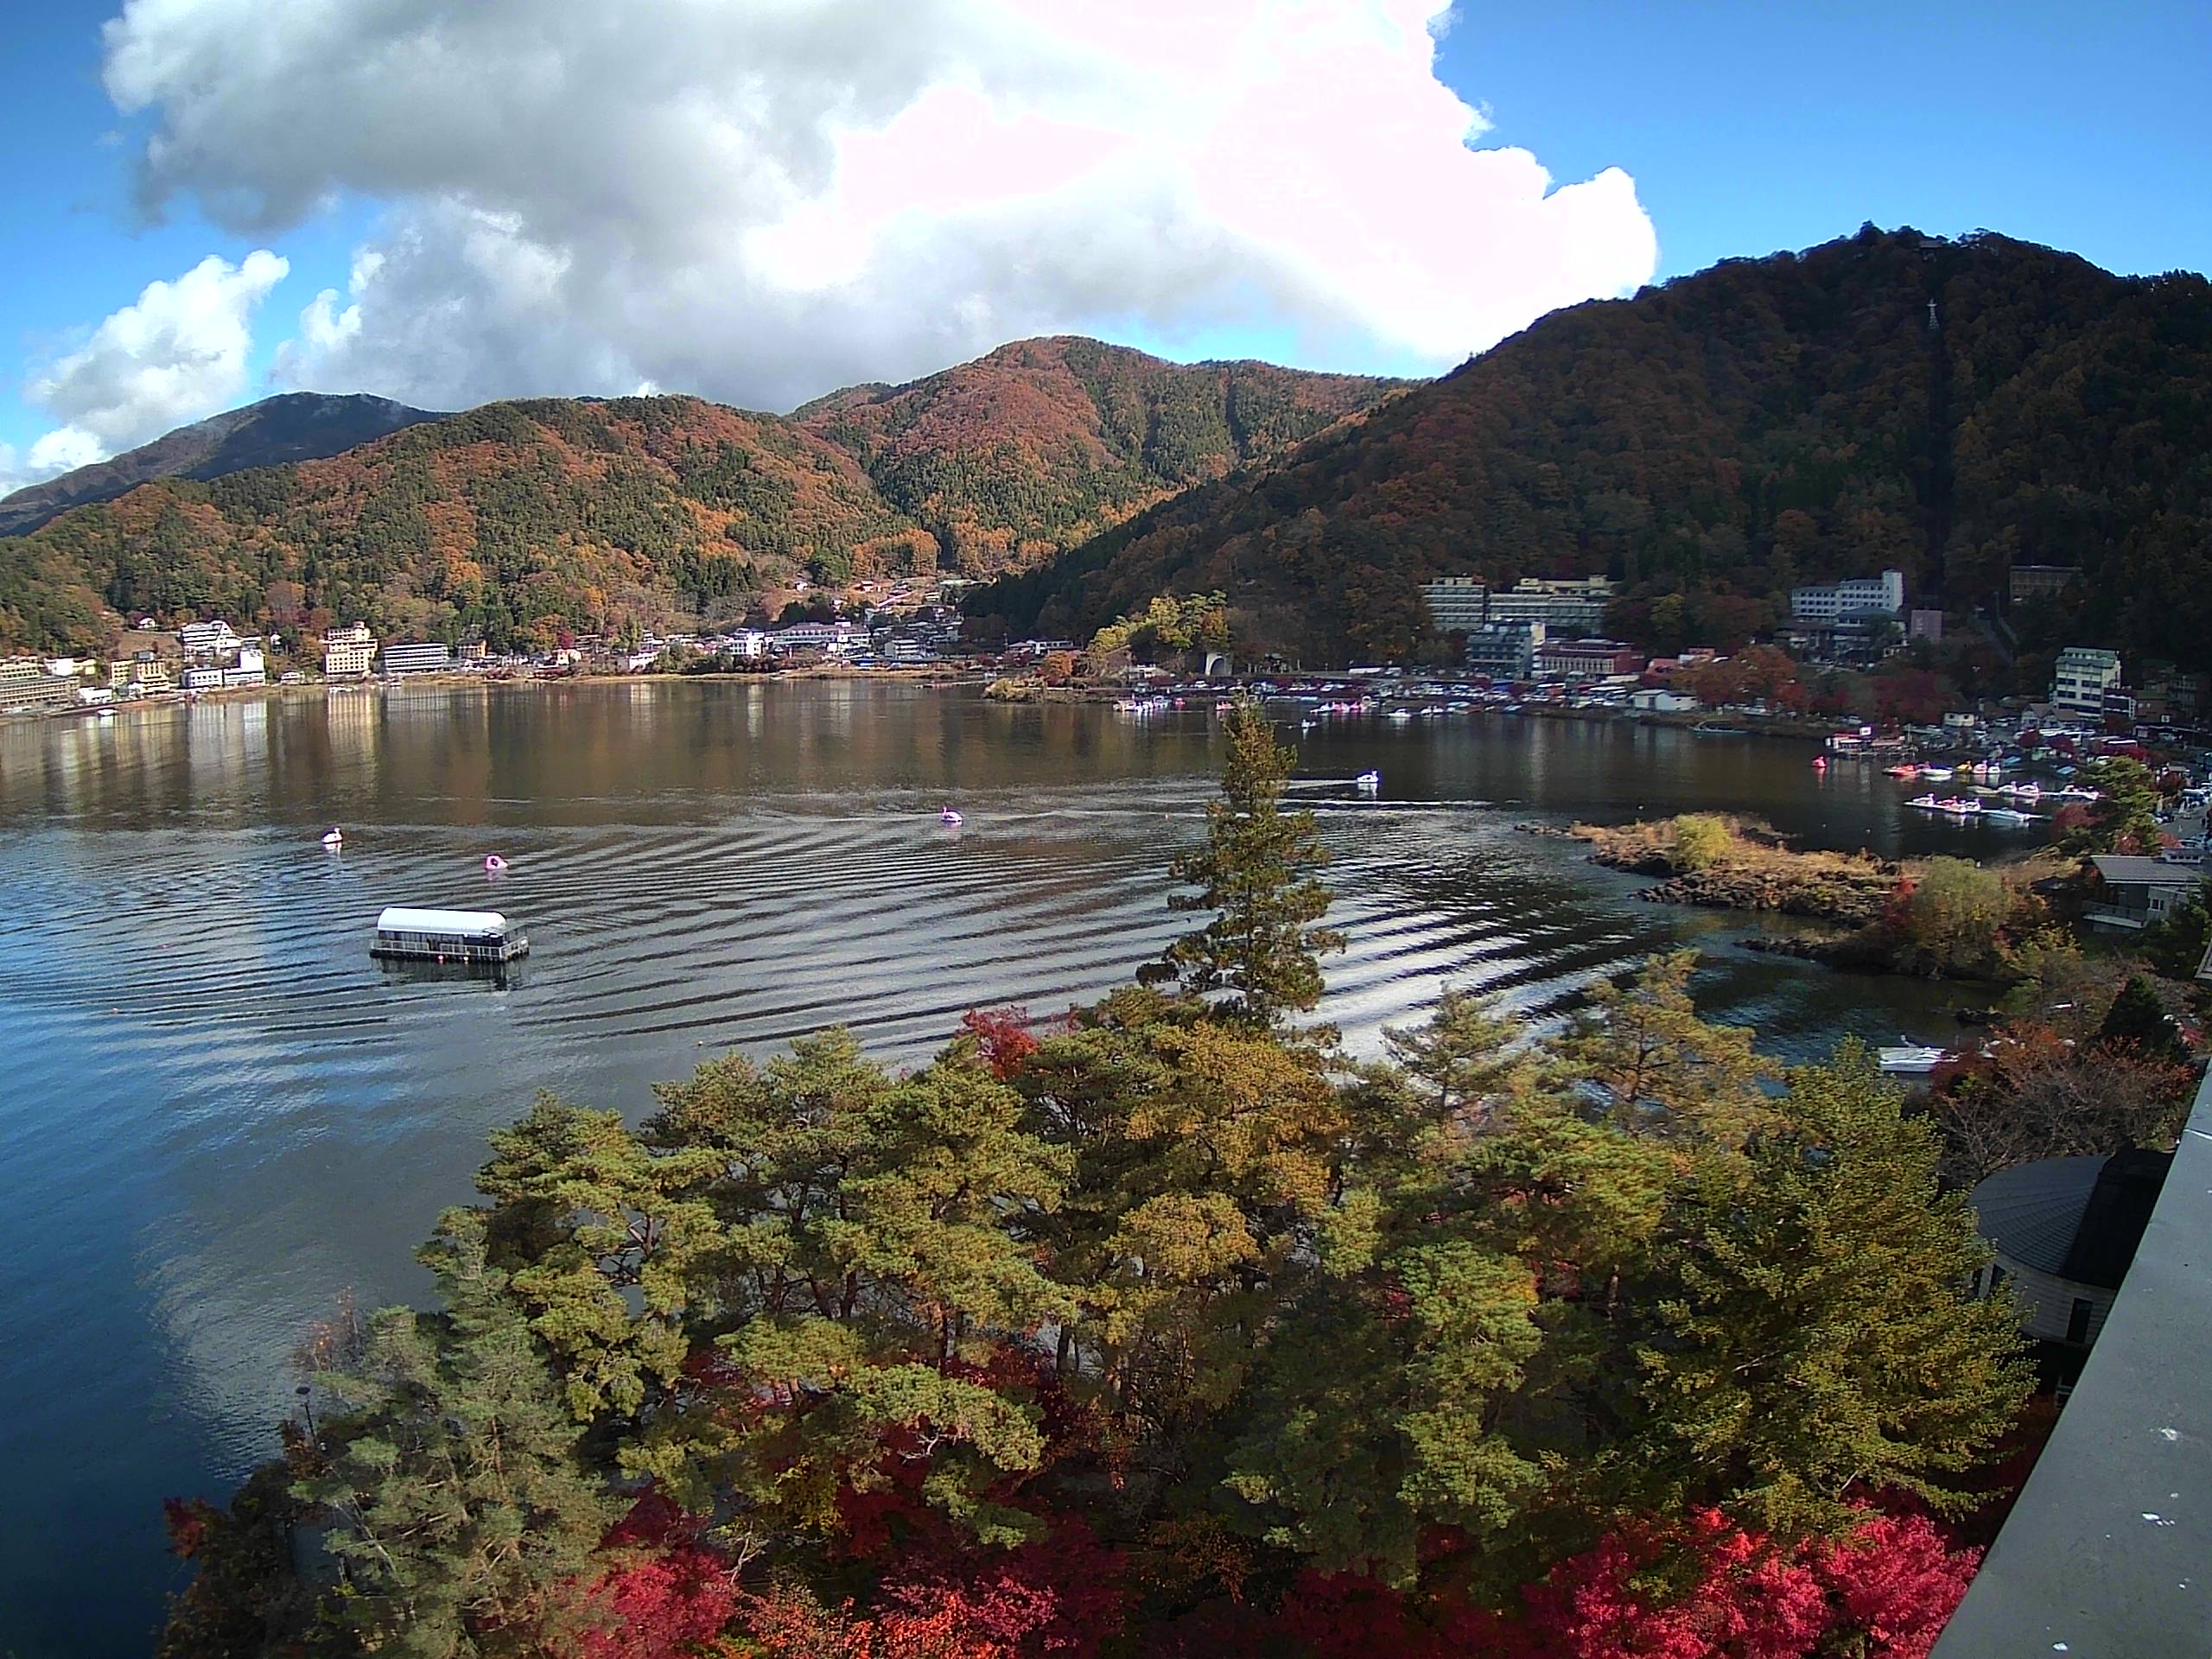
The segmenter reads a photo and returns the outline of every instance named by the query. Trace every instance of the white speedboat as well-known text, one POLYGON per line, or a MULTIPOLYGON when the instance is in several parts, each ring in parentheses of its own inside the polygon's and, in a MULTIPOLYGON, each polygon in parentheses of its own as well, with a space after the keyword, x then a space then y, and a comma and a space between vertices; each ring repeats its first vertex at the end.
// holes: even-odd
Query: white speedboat
POLYGON ((1901 1037, 1899 1045, 1882 1046, 1876 1051, 1878 1070, 1885 1074, 1921 1076, 1930 1073, 1951 1057, 1947 1051, 1928 1045, 1913 1043, 1901 1037))

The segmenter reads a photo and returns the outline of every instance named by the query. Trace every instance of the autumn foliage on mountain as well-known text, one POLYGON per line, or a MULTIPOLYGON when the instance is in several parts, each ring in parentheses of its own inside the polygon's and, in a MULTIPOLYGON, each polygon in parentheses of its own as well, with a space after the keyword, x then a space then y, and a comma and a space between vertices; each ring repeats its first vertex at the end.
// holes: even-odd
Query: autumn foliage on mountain
POLYGON ((2070 256, 1984 232, 1952 242, 1872 229, 1800 254, 1730 262, 1626 299, 1563 310, 1354 427, 1313 440, 1277 466, 1193 489, 1045 568, 998 582, 973 605, 1014 627, 1079 637, 1156 594, 1224 590, 1236 604, 1239 639, 1317 661, 1405 659, 1427 627, 1418 584, 1444 574, 1516 579, 1608 574, 1625 585, 1611 626, 1656 649, 1734 645, 1786 618, 1793 583, 1902 569, 1914 605, 1998 609, 2012 563, 2080 566, 2078 592, 2010 616, 2030 649, 2093 641, 2212 668, 2212 287, 2196 275, 2122 279, 2070 256))
POLYGON ((419 1255, 437 1287, 429 1306, 342 1319, 307 1345, 309 1405, 230 1505, 173 1504, 172 1538, 196 1569, 162 1637, 162 1659, 387 1654, 580 1659, 1262 1659, 1923 1658, 1978 1560, 1947 1528, 1977 1506, 2027 1390, 2010 1301, 1959 1294, 1986 1258, 1961 1198, 1938 1185, 1936 1135, 1857 1052, 1785 1073, 1693 1007, 1688 955, 1658 959, 1551 1039, 1461 995, 1363 1062, 1310 1022, 1330 934, 1313 821, 1281 805, 1291 758, 1250 704, 1229 715, 1227 775, 1201 842, 1175 863, 1179 907, 1207 917, 1128 986, 1053 1020, 978 1010, 928 1065, 893 1073, 832 1029, 762 1062, 727 1055, 667 1086, 643 1124, 546 1096, 493 1139, 474 1205, 448 1211, 419 1255))
POLYGON ((478 631, 497 648, 550 643, 559 632, 729 620, 802 575, 821 581, 943 568, 982 573, 1045 558, 1181 488, 1274 454, 1375 403, 1394 383, 1231 362, 1179 365, 1082 338, 1023 341, 908 386, 852 388, 782 418, 673 397, 488 404, 329 458, 199 480, 165 479, 0 543, 0 645, 89 649, 113 633, 115 612, 180 621, 214 615, 279 629, 364 619, 386 637, 440 639, 478 631))

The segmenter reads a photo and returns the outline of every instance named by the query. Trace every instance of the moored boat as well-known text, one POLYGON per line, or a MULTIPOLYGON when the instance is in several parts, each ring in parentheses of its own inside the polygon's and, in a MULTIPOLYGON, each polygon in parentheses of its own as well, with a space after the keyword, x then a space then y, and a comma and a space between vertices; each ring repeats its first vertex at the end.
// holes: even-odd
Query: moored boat
POLYGON ((1925 1076, 1952 1058, 1946 1051, 1931 1046, 1914 1043, 1901 1038, 1898 1045, 1881 1046, 1877 1051, 1878 1069, 1885 1074, 1925 1076))

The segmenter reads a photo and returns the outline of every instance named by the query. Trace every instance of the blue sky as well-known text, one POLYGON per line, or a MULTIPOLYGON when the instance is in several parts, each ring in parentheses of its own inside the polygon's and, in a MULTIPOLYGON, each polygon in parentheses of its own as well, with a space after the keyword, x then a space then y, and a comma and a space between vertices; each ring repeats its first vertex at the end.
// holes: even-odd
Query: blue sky
MULTIPOLYGON (((1561 186, 1624 169, 1656 238, 1659 277, 1848 233, 1866 219, 1953 234, 1980 226, 2064 247, 2123 272, 2212 268, 2212 124, 2199 111, 2212 50, 2212 6, 2153 1, 2097 9, 2054 4, 1603 4, 1578 0, 1509 6, 1467 0, 1442 34, 1434 76, 1491 122, 1478 145, 1525 147, 1561 186)), ((345 188, 383 163, 337 148, 316 164, 340 184, 321 207, 254 226, 211 222, 194 192, 213 181, 269 191, 267 160, 244 154, 181 180, 156 218, 134 200, 134 162, 149 133, 195 93, 180 79, 145 113, 121 116, 101 86, 102 26, 118 9, 99 0, 47 0, 0 8, 0 38, 14 92, 0 112, 11 194, 0 248, 0 442, 21 454, 64 416, 25 397, 37 370, 79 349, 103 318, 213 254, 236 264, 257 246, 281 254, 289 269, 254 311, 239 401, 270 391, 277 353, 316 294, 335 289, 343 309, 352 252, 424 204, 404 189, 345 188)), ((848 356, 771 362, 753 340, 701 344, 711 312, 636 322, 660 297, 629 293, 601 313, 549 310, 543 332, 643 329, 553 355, 518 346, 483 322, 463 352, 404 324, 405 307, 443 304, 429 261, 358 331, 319 358, 320 385, 346 375, 400 394, 438 385, 437 362, 477 352, 450 388, 460 394, 624 390, 634 380, 765 402, 819 379, 899 376, 964 353, 967 340, 919 316, 905 334, 853 340, 848 356), (397 341, 410 343, 419 359, 403 372, 397 341)), ((1132 273, 1130 308, 1112 303, 1113 283, 1065 282, 1058 308, 986 310, 972 338, 1064 322, 1182 354, 1246 354, 1400 372, 1449 361, 1453 340, 1518 326, 1519 290, 1494 311, 1444 316, 1429 335, 1376 323, 1421 300, 1373 273, 1347 275, 1324 321, 1267 289, 1280 270, 1257 265, 1224 290, 1162 305, 1154 272, 1132 273)), ((1284 86, 1308 130, 1375 126, 1354 107, 1339 117, 1325 73, 1284 86)), ((184 46, 222 41, 226 0, 191 0, 209 19, 184 46)), ((1613 277, 1582 274, 1545 304, 1606 289, 1613 277)), ((1402 263, 1451 262, 1452 244, 1407 250, 1402 263)), ((515 198, 512 219, 539 232, 528 194, 515 198)), ((1357 155, 1369 174, 1393 167, 1389 149, 1357 155)), ((453 314, 499 299, 454 293, 453 314)), ((1391 209, 1415 219, 1426 210, 1417 194, 1391 209)), ((1313 174, 1319 151, 1282 163, 1313 174)), ((640 264, 635 245, 603 269, 640 264)))

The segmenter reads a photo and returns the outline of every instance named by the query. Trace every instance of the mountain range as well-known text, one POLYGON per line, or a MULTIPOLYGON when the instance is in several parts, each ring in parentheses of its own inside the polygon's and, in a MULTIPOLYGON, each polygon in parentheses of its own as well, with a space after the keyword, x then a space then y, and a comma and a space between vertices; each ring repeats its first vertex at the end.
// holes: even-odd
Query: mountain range
POLYGON ((412 424, 442 418, 437 414, 368 395, 281 394, 173 431, 145 445, 0 497, 0 537, 26 534, 73 507, 112 499, 143 483, 171 477, 206 480, 258 467, 332 456, 412 424))
POLYGON ((2101 644, 2212 671, 2212 286, 2196 274, 2122 278, 2069 255, 1984 232, 1953 240, 1872 229, 1799 253, 1731 262, 1624 299, 1556 312, 1452 373, 1392 401, 1363 423, 1317 436, 1274 465, 1203 485, 1110 530, 1052 565, 995 582, 972 606, 1014 632, 1078 635, 1163 592, 1226 591, 1241 641, 1310 660, 1389 659, 1430 649, 1419 584, 1443 574, 1516 579, 1608 574, 1624 584, 1609 626, 1649 646, 1727 645, 1787 618, 1793 583, 1900 569, 1910 601, 1997 631, 2031 657, 2069 643, 2101 644), (2071 596, 2005 615, 2007 571, 2017 563, 2078 567, 2071 596))
POLYGON ((1020 341, 911 385, 848 388, 784 416, 738 410, 685 396, 499 403, 444 417, 382 405, 397 430, 315 459, 256 464, 285 438, 302 445, 372 400, 276 400, 179 434, 112 464, 105 480, 58 480, 48 491, 105 491, 132 466, 168 474, 0 541, 0 645, 90 649, 126 613, 175 620, 211 614, 276 627, 365 619, 386 637, 438 638, 476 629, 498 648, 548 643, 562 631, 728 620, 799 582, 940 568, 980 575, 1046 560, 1177 491, 1279 454, 1389 396, 1402 382, 1296 372, 1248 361, 1180 365, 1084 338, 1020 341), (229 421, 215 443, 194 435, 229 421))
POLYGON ((2123 278, 2069 255, 1981 232, 1957 240, 1872 228, 1803 252, 1732 261, 1637 295, 1558 311, 1438 381, 1410 385, 1235 363, 1179 365, 1083 338, 1026 340, 908 385, 851 387, 779 417, 678 397, 505 403, 418 423, 334 455, 233 472, 204 443, 183 470, 0 542, 0 645, 68 647, 111 632, 118 612, 286 623, 364 618, 388 636, 441 637, 474 627, 504 645, 614 623, 724 620, 809 579, 940 568, 993 578, 969 600, 980 630, 1080 636, 1161 594, 1226 591, 1239 645, 1319 662, 1437 654, 1419 593, 1430 577, 1612 575, 1623 586, 1609 626, 1653 648, 1733 644, 1785 620, 1793 583, 1900 569, 1915 606, 1943 609, 1974 638, 2029 660, 2063 644, 2097 643, 2212 671, 2212 286, 2194 274, 2123 278), (2009 607, 2005 575, 2019 564, 2075 566, 2081 577, 2065 600, 2009 607))

